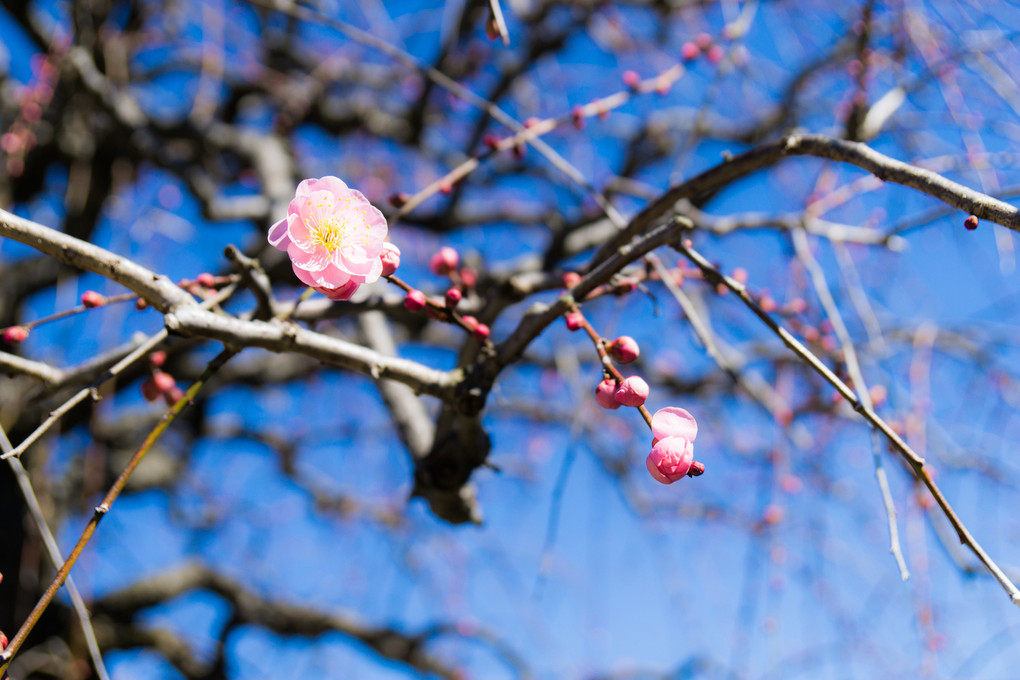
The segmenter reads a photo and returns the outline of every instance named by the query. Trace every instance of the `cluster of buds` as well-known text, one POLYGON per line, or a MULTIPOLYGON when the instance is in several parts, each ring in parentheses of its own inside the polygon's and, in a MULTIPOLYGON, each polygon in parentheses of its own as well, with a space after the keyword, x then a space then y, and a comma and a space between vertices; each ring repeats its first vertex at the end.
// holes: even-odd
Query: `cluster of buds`
POLYGON ((475 317, 468 315, 460 315, 454 311, 464 298, 465 292, 476 285, 478 276, 476 271, 469 267, 459 267, 460 263, 459 253, 453 248, 444 246, 429 259, 429 269, 436 275, 449 277, 454 285, 447 289, 441 301, 429 299, 421 290, 413 288, 398 280, 390 279, 405 289, 404 306, 408 311, 417 312, 424 309, 430 318, 451 321, 463 328, 479 341, 487 341, 491 334, 489 326, 478 321, 475 317))
POLYGON ((160 369, 166 362, 166 353, 162 351, 156 351, 149 355, 149 363, 152 369, 152 375, 143 382, 140 387, 144 398, 148 401, 152 402, 162 398, 168 406, 172 406, 183 397, 184 392, 176 383, 175 379, 168 373, 160 369))
POLYGON ((697 434, 697 423, 688 411, 675 407, 666 407, 650 416, 644 406, 650 391, 649 384, 639 376, 623 377, 612 363, 626 364, 635 361, 640 355, 640 348, 635 339, 629 336, 620 336, 610 342, 600 338, 576 306, 563 316, 569 331, 585 329, 596 344, 604 366, 604 377, 595 388, 595 397, 598 404, 604 408, 614 410, 624 406, 638 408, 653 431, 652 449, 646 459, 646 466, 653 478, 664 484, 670 484, 686 476, 698 476, 706 470, 703 464, 693 460, 693 443, 697 434))

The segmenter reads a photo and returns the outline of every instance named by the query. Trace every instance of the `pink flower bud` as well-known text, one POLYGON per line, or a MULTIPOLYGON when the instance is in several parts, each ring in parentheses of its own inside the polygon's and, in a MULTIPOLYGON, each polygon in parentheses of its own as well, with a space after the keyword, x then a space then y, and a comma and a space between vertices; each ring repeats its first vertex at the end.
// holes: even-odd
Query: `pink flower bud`
POLYGON ((450 182, 442 182, 439 186, 439 190, 442 194, 447 195, 451 194, 453 190, 453 184, 450 182))
POLYGON ((136 299, 135 305, 136 311, 143 311, 148 307, 148 303, 145 299, 140 297, 136 299))
POLYGON ((153 378, 149 378, 142 382, 140 386, 142 394, 146 401, 152 402, 156 400, 161 396, 161 392, 157 386, 153 378))
POLYGON ((0 649, 3 649, 7 647, 9 641, 5 634, 0 630, 0 649))
POLYGON ((83 293, 81 297, 81 302, 84 307, 89 308, 94 308, 102 306, 107 303, 107 298, 96 291, 89 290, 83 293))
POLYGON ((407 309, 412 312, 419 311, 426 306, 426 299, 424 294, 421 290, 413 289, 408 291, 405 297, 404 304, 407 309))
POLYGON ((776 307, 776 302, 771 296, 767 294, 763 294, 759 299, 759 306, 766 312, 770 312, 775 311, 776 307))
POLYGON ((719 45, 712 45, 708 50, 706 55, 709 62, 713 64, 717 64, 721 62, 725 54, 724 49, 719 45))
POLYGON ((975 230, 978 226, 978 219, 975 215, 971 215, 966 218, 964 224, 965 228, 969 230, 975 230))
POLYGON ((156 388, 160 394, 164 394, 170 391, 176 387, 176 382, 172 376, 162 371, 155 371, 153 375, 153 381, 156 388))
POLYGON ((13 326, 5 329, 3 336, 5 342, 9 344, 16 344, 25 340, 29 335, 29 328, 22 326, 13 326))
POLYGON ((703 32, 695 36, 694 41, 697 46, 701 49, 708 49, 712 45, 714 41, 711 35, 707 33, 703 32))
POLYGON ((705 471, 705 465, 698 461, 692 461, 692 462, 686 476, 692 477, 696 477, 702 475, 705 471))
POLYGON ((631 336, 621 336, 610 342, 608 348, 608 352, 614 361, 624 364, 629 363, 637 359, 640 353, 638 344, 631 336))
POLYGON ((623 77, 622 75, 623 82, 628 88, 633 89, 637 87, 641 80, 641 79, 638 73, 632 70, 624 71, 623 77))
POLYGON ((165 351, 160 350, 153 352, 149 355, 149 361, 152 366, 156 367, 160 367, 165 363, 167 356, 165 351))
POLYGON ((614 394, 616 390, 617 386, 615 381, 607 378, 601 381, 596 388, 595 393, 597 402, 604 408, 614 410, 619 408, 622 405, 614 399, 614 394))
POLYGON ((632 376, 623 380, 617 388, 614 394, 614 399, 621 404, 625 406, 636 407, 643 405, 648 397, 649 389, 648 383, 638 376, 632 376))
POLYGON ((734 269, 730 277, 742 284, 746 284, 748 279, 748 274, 747 270, 741 267, 737 267, 739 268, 734 269))
POLYGON ((380 255, 380 259, 382 266, 381 276, 389 276, 393 274, 400 265, 400 250, 396 245, 387 242, 383 244, 383 250, 380 255))
POLYGON ((456 270, 459 263, 459 255, 456 250, 448 246, 444 246, 430 258, 429 265, 430 270, 435 274, 440 275, 447 275, 456 270))
POLYGON ((449 288, 445 294, 445 304, 448 309, 453 309, 458 305, 462 298, 462 294, 460 290, 456 288, 449 288))
POLYGON ((584 316, 579 312, 570 312, 564 316, 567 328, 572 332, 583 328, 584 324, 584 316))
POLYGON ((681 56, 686 61, 693 61, 700 53, 700 48, 693 42, 685 42, 681 48, 681 56))
POLYGON ((469 267, 463 267, 459 273, 460 279, 463 286, 468 289, 473 288, 476 286, 478 278, 478 271, 469 267))
POLYGON ((469 332, 473 333, 479 324, 479 323, 475 317, 468 315, 461 316, 461 320, 469 332))
POLYGON ((196 282, 200 285, 206 288, 211 288, 215 286, 215 278, 212 274, 207 272, 203 272, 196 277, 196 282))
POLYGON ((563 274, 562 279, 565 287, 569 289, 577 285, 582 279, 581 275, 576 272, 571 271, 563 274))
POLYGON ((497 135, 489 133, 491 134, 486 134, 483 138, 483 144, 489 149, 493 151, 497 150, 500 142, 500 138, 497 135))
POLYGON ((478 323, 472 332, 473 336, 479 341, 483 341, 489 338, 490 334, 490 330, 488 326, 482 323, 478 323))
POLYGON ((534 127, 540 123, 541 119, 537 117, 529 117, 523 122, 524 128, 530 128, 534 127))

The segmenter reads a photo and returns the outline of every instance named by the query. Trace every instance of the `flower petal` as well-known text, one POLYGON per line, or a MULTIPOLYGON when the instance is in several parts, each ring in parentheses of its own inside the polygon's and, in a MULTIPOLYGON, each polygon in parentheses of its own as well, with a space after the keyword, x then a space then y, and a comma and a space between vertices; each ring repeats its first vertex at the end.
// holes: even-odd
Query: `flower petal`
POLYGON ((302 250, 297 244, 292 241, 289 246, 287 251, 292 261, 293 267, 315 272, 320 271, 328 265, 330 260, 330 256, 328 252, 324 247, 316 246, 309 252, 302 250))
POLYGON ((295 195, 299 197, 307 196, 316 191, 328 191, 335 196, 339 196, 340 192, 348 189, 347 185, 341 180, 334 176, 327 176, 320 178, 311 178, 304 180, 299 184, 295 195))
POLYGON ((684 409, 676 407, 666 407, 658 411, 652 416, 651 427, 653 434, 656 438, 663 439, 670 437, 680 437, 692 442, 696 439, 698 429, 696 421, 692 415, 684 409))
POLYGON ((288 235, 288 226, 289 218, 285 218, 271 225, 268 236, 268 241, 273 247, 286 252, 291 241, 288 235))

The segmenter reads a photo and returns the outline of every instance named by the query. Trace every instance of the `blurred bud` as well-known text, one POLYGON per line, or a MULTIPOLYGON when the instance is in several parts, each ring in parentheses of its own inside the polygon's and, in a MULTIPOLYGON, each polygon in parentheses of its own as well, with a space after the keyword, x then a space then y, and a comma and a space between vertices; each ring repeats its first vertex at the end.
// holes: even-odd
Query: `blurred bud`
POLYGON ((640 351, 638 344, 631 336, 621 336, 610 342, 608 348, 608 353, 614 360, 622 364, 630 363, 639 357, 640 351))
POLYGON ((459 255, 456 250, 448 246, 444 246, 430 258, 429 265, 430 270, 435 274, 440 275, 447 275, 456 270, 459 262, 459 255))
POLYGON ((24 326, 13 326, 5 329, 3 336, 5 342, 9 344, 16 344, 25 340, 29 335, 29 329, 24 326))
POLYGON ((462 294, 460 290, 456 288, 449 288, 445 294, 445 304, 448 309, 453 309, 458 305, 462 298, 462 294))
POLYGON ((107 298, 96 291, 88 290, 81 295, 81 302, 84 307, 89 308, 94 308, 102 306, 107 303, 107 298))
POLYGON ((413 289, 408 291, 405 297, 404 304, 409 311, 419 311, 426 306, 426 299, 424 294, 421 290, 413 289))

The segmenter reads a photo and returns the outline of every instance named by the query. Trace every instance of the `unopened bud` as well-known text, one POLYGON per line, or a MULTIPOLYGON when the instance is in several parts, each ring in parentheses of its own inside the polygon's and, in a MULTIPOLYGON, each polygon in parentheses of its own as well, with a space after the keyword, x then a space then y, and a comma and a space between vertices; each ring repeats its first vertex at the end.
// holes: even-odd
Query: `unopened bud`
POLYGON ((81 297, 81 302, 84 307, 89 308, 94 308, 102 306, 107 303, 107 298, 96 291, 89 290, 84 292, 81 297))
POLYGON ((382 266, 381 276, 390 276, 396 271, 400 264, 400 250, 396 245, 387 242, 383 244, 383 250, 380 255, 380 259, 382 266))
POLYGON ((618 402, 625 406, 636 407, 643 405, 649 394, 649 386, 640 376, 632 376, 623 380, 617 388, 614 394, 614 399, 618 402))
POLYGON ((444 246, 430 258, 429 265, 430 270, 435 274, 440 275, 447 275, 456 270, 459 262, 459 255, 456 250, 448 246, 444 246))
POLYGON ((3 336, 5 342, 9 344, 16 344, 25 340, 29 335, 29 328, 22 326, 13 326, 5 329, 3 336))
POLYGON ((424 294, 421 290, 413 289, 408 291, 405 297, 404 304, 407 309, 412 312, 419 311, 426 306, 426 299, 424 294))
POLYGON ((565 320, 568 330, 574 332, 584 327, 584 316, 579 312, 570 312, 565 315, 565 320))
POLYGON ((614 361, 624 364, 629 363, 635 360, 639 357, 640 351, 638 344, 631 336, 621 336, 610 342, 608 348, 608 352, 614 361))
POLYGON ((595 391, 596 399, 600 406, 607 409, 614 410, 620 408, 621 404, 615 400, 614 396, 617 386, 615 381, 611 379, 604 379, 598 385, 595 391))

